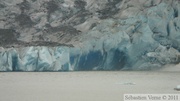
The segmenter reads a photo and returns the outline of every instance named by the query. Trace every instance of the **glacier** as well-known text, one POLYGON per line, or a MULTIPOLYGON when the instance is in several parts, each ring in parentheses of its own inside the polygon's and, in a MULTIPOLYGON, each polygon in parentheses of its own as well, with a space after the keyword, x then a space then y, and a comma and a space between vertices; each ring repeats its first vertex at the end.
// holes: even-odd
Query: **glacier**
POLYGON ((107 18, 98 22, 98 24, 90 30, 85 32, 77 38, 78 42, 74 42, 73 47, 63 46, 34 46, 12 47, 0 47, 0 71, 67 71, 90 70, 149 70, 158 69, 162 67, 167 64, 175 64, 180 63, 180 16, 179 18, 180 10, 180 4, 178 0, 173 6, 165 2, 161 2, 161 3, 139 12, 136 14, 129 15, 124 18, 107 18))

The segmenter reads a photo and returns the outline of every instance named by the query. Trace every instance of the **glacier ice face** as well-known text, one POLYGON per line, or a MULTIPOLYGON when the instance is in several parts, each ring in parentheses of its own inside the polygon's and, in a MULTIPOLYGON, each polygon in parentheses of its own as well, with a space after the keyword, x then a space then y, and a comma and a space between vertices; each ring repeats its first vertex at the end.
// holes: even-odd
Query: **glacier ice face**
POLYGON ((39 47, 41 46, 35 47, 28 47, 21 49, 8 49, 5 51, 1 51, 0 59, 1 59, 0 65, 1 65, 0 71, 56 71, 89 70, 110 70, 133 69, 151 69, 156 68, 168 63, 174 63, 178 62, 179 57, 180 53, 175 49, 171 47, 168 51, 165 47, 160 45, 156 47, 154 52, 148 52, 148 50, 151 50, 153 46, 147 46, 145 42, 144 45, 139 46, 138 43, 134 45, 127 45, 131 43, 126 40, 124 40, 119 43, 115 44, 118 46, 116 48, 112 46, 110 49, 109 42, 102 43, 102 44, 101 48, 100 48, 96 46, 92 46, 94 49, 87 50, 85 47, 81 48, 59 47, 39 47), (145 49, 142 50, 141 47, 145 49), (141 48, 136 48, 139 47, 141 48))
POLYGON ((0 68, 1 66, 0 71, 12 71, 12 58, 10 57, 12 57, 10 53, 11 52, 8 52, 3 49, 1 49, 0 58, 0 68))
POLYGON ((21 53, 15 53, 22 55, 16 58, 18 58, 17 64, 20 64, 14 69, 17 71, 56 71, 65 70, 69 70, 69 48, 65 47, 57 47, 55 48, 51 47, 51 48, 45 47, 28 47, 22 50, 23 54, 21 53))

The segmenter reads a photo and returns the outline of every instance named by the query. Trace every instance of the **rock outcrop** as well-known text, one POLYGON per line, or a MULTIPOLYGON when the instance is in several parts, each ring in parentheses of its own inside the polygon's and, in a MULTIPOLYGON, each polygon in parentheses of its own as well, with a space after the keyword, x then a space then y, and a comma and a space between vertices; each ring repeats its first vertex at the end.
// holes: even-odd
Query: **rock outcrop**
POLYGON ((176 64, 180 62, 180 0, 18 0, 14 1, 8 0, 4 1, 0 2, 0 47, 1 45, 0 54, 0 71, 57 71, 80 70, 121 70, 125 69, 136 70, 146 70, 157 69, 167 64, 176 64))

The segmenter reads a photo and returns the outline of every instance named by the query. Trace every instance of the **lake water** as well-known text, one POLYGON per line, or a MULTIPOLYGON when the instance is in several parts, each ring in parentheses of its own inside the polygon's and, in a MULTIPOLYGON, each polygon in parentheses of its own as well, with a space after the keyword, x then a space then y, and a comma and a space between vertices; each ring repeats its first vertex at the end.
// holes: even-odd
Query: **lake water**
POLYGON ((180 72, 174 71, 156 71, 152 72, 142 71, 94 71, 90 72, 0 72, 0 101, 123 101, 123 94, 136 93, 134 94, 145 93, 151 93, 155 94, 164 93, 180 93, 174 90, 175 87, 180 84, 180 72))

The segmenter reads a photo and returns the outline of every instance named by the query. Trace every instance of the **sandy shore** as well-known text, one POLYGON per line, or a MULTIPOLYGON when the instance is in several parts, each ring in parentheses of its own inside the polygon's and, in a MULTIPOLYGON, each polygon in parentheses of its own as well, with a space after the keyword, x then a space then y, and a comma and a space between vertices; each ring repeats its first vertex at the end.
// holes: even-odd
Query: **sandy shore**
POLYGON ((111 72, 113 71, 105 72, 96 72, 42 72, 41 73, 35 72, 9 72, 5 73, 0 71, 0 101, 123 101, 123 94, 136 93, 158 94, 163 93, 180 93, 180 92, 174 90, 175 87, 180 84, 180 71, 156 71, 146 72, 132 71, 134 72, 128 71, 123 71, 111 72))

